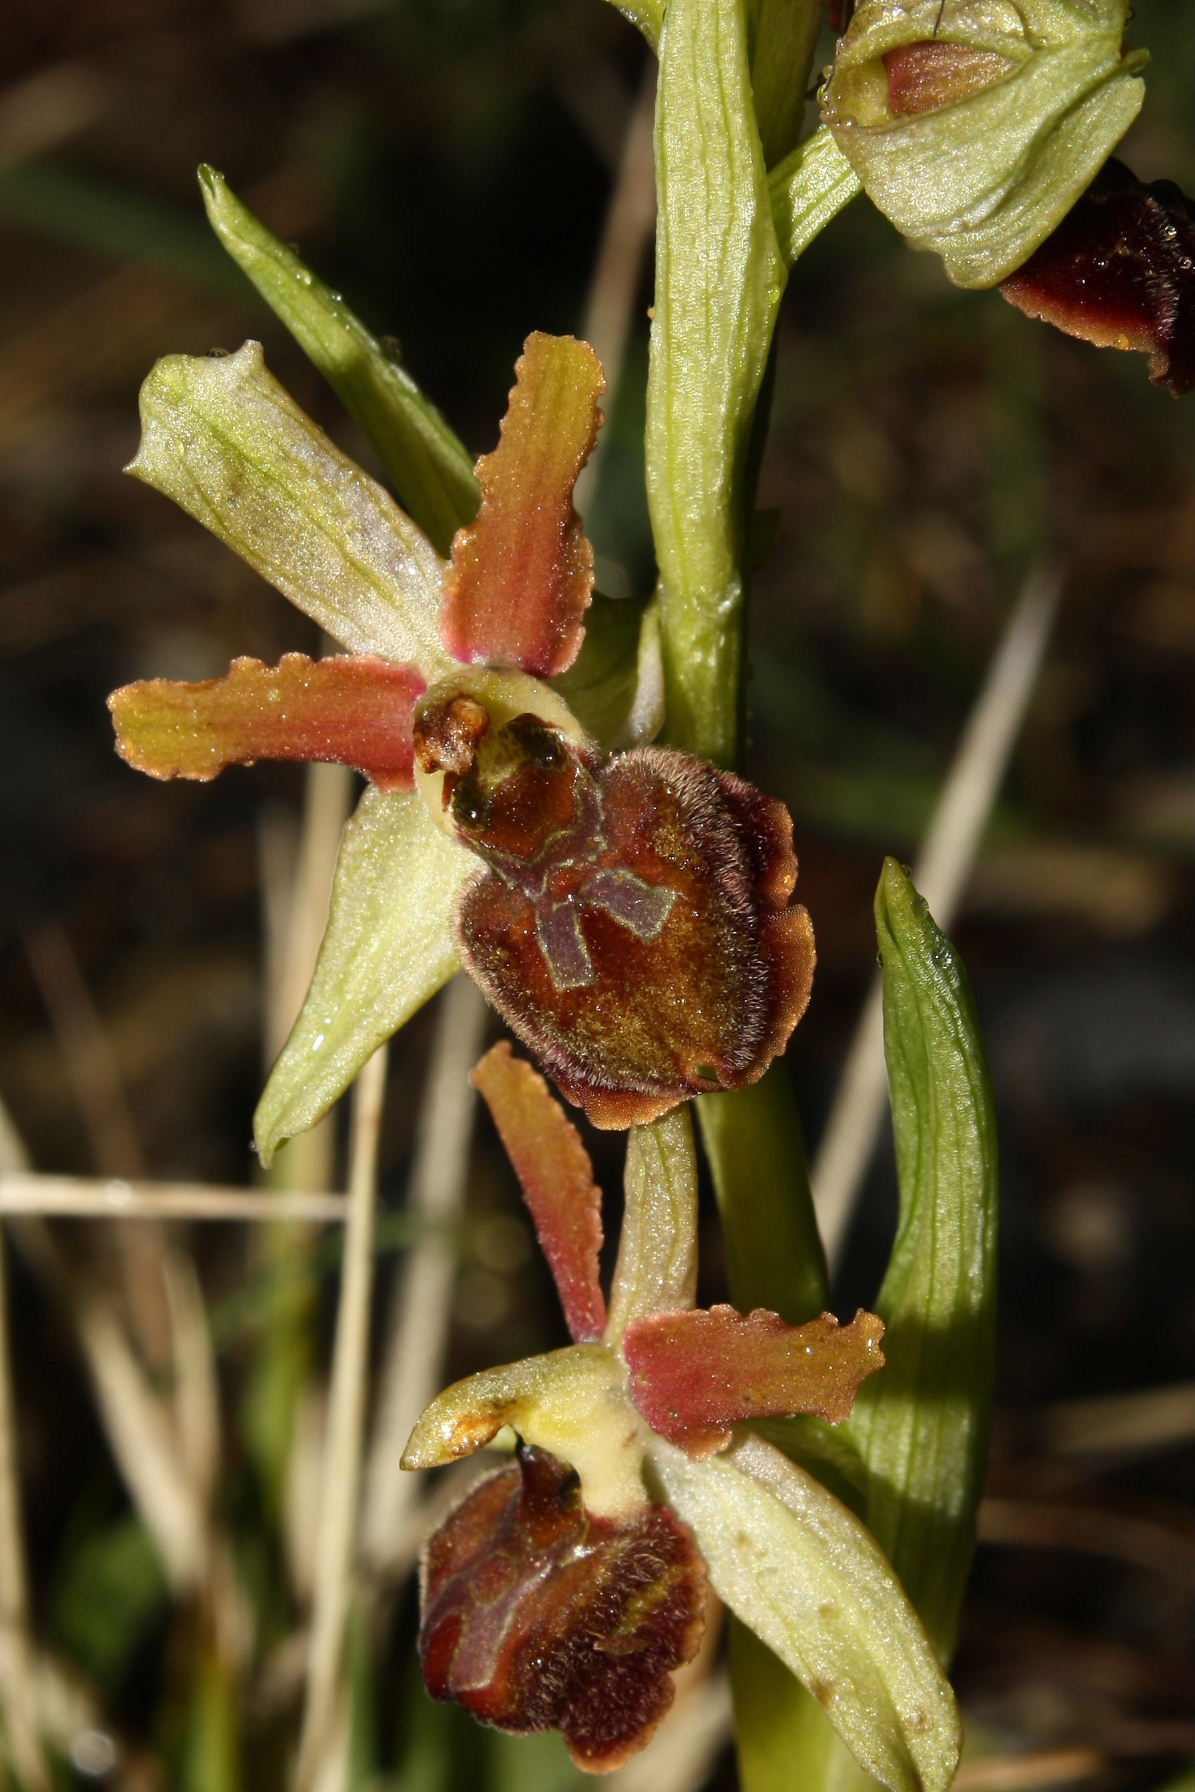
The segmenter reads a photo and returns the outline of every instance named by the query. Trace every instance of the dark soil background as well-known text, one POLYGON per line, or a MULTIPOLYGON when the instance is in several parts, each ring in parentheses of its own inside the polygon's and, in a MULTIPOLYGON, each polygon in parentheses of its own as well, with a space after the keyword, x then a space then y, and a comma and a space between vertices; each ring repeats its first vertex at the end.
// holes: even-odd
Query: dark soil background
MULTIPOLYGON (((971 1726, 999 1751, 1054 1752, 1027 1785, 1072 1779, 1147 1792, 1179 1773, 1191 1754, 1192 1188, 1195 1003, 1191 941, 1192 668, 1190 407, 1150 387, 1141 357, 1096 352, 1029 323, 992 294, 962 296, 859 201, 808 253, 787 296, 762 501, 781 512, 782 534, 756 589, 751 775, 790 804, 820 951, 819 988, 790 1058, 814 1143, 874 960, 870 899, 884 852, 910 859, 1030 557, 1055 556, 1066 588, 1046 667, 955 933, 978 990, 1002 1112, 1006 1212, 999 1405, 990 1492, 958 1675, 971 1726)), ((367 453, 330 394, 207 234, 193 171, 207 159, 381 332, 398 335, 411 370, 477 452, 490 447, 523 336, 578 327, 619 146, 644 62, 635 32, 599 0, 61 0, 9 0, 0 52, 0 830, 4 844, 0 1089, 36 1170, 243 1183, 261 1066, 259 854, 263 825, 298 812, 300 772, 262 766, 207 786, 163 787, 132 775, 112 754, 104 694, 137 675, 213 676, 235 652, 269 658, 314 642, 290 607, 163 499, 118 475, 137 443, 136 388, 155 356, 263 340, 277 376, 354 453, 367 453)), ((92 1522, 122 1499, 65 1326, 22 1258, 13 1254, 13 1347, 37 1632, 66 1651, 61 1592, 92 1522)), ((591 529, 609 581, 641 593, 651 570, 637 464, 647 277, 591 529)), ((1133 39, 1154 49, 1146 113, 1123 150, 1138 174, 1193 183, 1182 109, 1192 65, 1189 23, 1161 0, 1142 1, 1133 39)), ((138 1745, 162 1734, 162 1682, 127 1650, 104 1669, 103 1649, 85 1665, 138 1745)), ((496 1272, 484 1327, 460 1320, 463 1366, 507 1358, 534 1294, 518 1265, 496 1272)), ((893 1176, 879 1161, 853 1239, 844 1284, 864 1294, 885 1249, 893 1176)), ((399 1201, 425 1032, 398 1044, 385 1173, 399 1201)), ((223 1226, 193 1240, 206 1288, 235 1287, 245 1246, 223 1226)), ((103 1253, 103 1242, 61 1221, 66 1248, 103 1253)), ((379 1724, 383 1762, 397 1746, 388 1707, 379 1724)), ((539 1341, 559 1342, 545 1302, 539 1341)))

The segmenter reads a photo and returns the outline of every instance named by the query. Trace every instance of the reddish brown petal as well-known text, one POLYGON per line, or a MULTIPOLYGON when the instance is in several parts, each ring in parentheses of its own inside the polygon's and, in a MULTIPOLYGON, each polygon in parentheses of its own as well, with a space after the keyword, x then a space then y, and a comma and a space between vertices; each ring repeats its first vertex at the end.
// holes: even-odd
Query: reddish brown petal
POLYGON ((571 666, 579 650, 593 582, 593 556, 572 503, 574 484, 592 448, 602 419, 597 402, 605 388, 601 364, 590 346, 575 339, 535 333, 526 340, 497 448, 476 465, 483 498, 476 522, 456 534, 445 589, 440 628, 446 647, 460 662, 516 667, 541 677, 555 676, 571 666))
POLYGON ((653 1430, 696 1455, 707 1454, 729 1443, 733 1424, 749 1419, 803 1413, 838 1424, 850 1415, 859 1383, 885 1362, 879 1346, 885 1326, 875 1315, 862 1311, 845 1327, 827 1313, 804 1325, 790 1327, 776 1314, 760 1308, 745 1316, 725 1304, 707 1310, 654 1314, 631 1323, 623 1345, 633 1400, 653 1430))
POLYGON ((552 1271, 572 1338, 579 1342, 599 1338, 606 1324, 606 1308, 599 1281, 599 1254, 602 1242, 601 1195, 593 1177, 591 1162, 578 1133, 531 1065, 515 1057, 508 1042, 500 1042, 480 1061, 471 1078, 486 1101, 518 1177, 541 1244, 552 1271))
POLYGON ((1149 378, 1177 396, 1195 389, 1195 207, 1172 182, 1141 183, 1126 166, 1109 160, 1090 188, 1028 261, 998 288, 1020 310, 1098 346, 1144 351, 1150 355, 1149 378))
POLYGON ((1016 64, 1002 55, 967 45, 924 39, 889 50, 882 58, 887 78, 887 104, 893 116, 916 115, 957 103, 1015 70, 1016 64))
MULTIPOLYGON (((690 1095, 755 1082, 785 1045, 809 998, 815 954, 809 916, 790 902, 797 873, 785 808, 728 773, 670 749, 640 749, 603 763, 555 737, 555 756, 529 742, 524 758, 499 782, 464 777, 451 798, 460 839, 484 857, 492 870, 464 893, 457 934, 464 962, 512 1028, 544 1064, 562 1091, 600 1127, 623 1127, 654 1119, 690 1095), (551 826, 531 826, 536 816, 551 816, 551 826)), ((495 759, 508 746, 504 729, 492 743, 495 759)))
POLYGON ((191 684, 158 679, 131 684, 113 693, 108 702, 116 725, 118 751, 133 767, 154 777, 210 780, 231 763, 250 765, 260 759, 324 761, 354 765, 384 790, 412 788, 412 712, 426 684, 416 669, 370 657, 340 656, 314 662, 302 654, 288 654, 275 668, 250 658, 237 658, 223 678, 191 684))
POLYGON ((673 1697, 671 1671, 693 1658, 704 1625, 705 1572, 687 1531, 665 1506, 649 1506, 622 1523, 588 1514, 567 1465, 545 1452, 524 1447, 519 1464, 499 1470, 476 1486, 431 1539, 423 1563, 420 1643, 425 1681, 433 1697, 455 1700, 485 1722, 520 1734, 559 1728, 577 1765, 592 1772, 612 1770, 646 1743, 673 1697))

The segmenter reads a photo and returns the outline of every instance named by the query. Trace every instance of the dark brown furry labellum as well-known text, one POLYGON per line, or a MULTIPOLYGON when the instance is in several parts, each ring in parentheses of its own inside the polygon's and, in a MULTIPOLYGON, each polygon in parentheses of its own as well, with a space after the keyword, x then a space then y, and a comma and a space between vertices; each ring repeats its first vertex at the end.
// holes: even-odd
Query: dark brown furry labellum
MULTIPOLYGON (((815 953, 807 910, 790 904, 797 871, 786 809, 734 775, 674 750, 647 746, 604 760, 531 716, 521 716, 477 741, 468 771, 448 771, 443 792, 459 837, 489 868, 464 894, 456 923, 462 959, 494 1005, 572 1100, 601 1128, 649 1122, 693 1094, 731 1089, 756 1081, 785 1045, 809 999, 815 953)), ((436 753, 416 723, 417 748, 424 763, 436 753)))
POLYGON ((694 1656, 704 1625, 705 1569, 688 1533, 667 1507, 647 1505, 620 1521, 588 1513, 570 1468, 548 1452, 523 1446, 518 1463, 481 1479, 430 1540, 423 1563, 420 1647, 426 1685, 435 1698, 455 1700, 481 1720, 519 1734, 560 1728, 576 1763, 588 1771, 612 1770, 643 1745, 674 1698, 671 1672, 694 1656))

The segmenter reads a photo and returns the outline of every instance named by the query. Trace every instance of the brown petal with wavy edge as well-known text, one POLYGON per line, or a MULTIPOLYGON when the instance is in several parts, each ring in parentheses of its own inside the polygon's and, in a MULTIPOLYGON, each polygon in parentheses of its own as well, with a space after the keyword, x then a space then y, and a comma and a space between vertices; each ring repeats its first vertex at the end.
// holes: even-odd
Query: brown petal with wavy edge
POLYGON ((158 679, 129 684, 108 698, 116 729, 118 752, 136 769, 158 778, 181 777, 207 782, 231 764, 251 765, 260 759, 321 761, 353 765, 384 790, 411 789, 413 781, 412 714, 426 683, 417 669, 369 656, 336 656, 317 661, 298 653, 285 655, 276 667, 248 657, 235 659, 225 677, 194 683, 158 679))
POLYGON ((486 1101, 515 1171, 555 1282, 572 1338, 577 1342, 600 1338, 606 1324, 606 1307, 599 1280, 599 1255, 602 1242, 601 1193, 593 1178, 592 1164, 578 1133, 531 1064, 514 1056, 508 1041, 496 1044, 476 1066, 471 1079, 486 1101))
POLYGON ((575 1763, 589 1771, 611 1771, 645 1744, 673 1699, 672 1671, 694 1657, 704 1625, 705 1571, 687 1531, 665 1506, 649 1506, 622 1523, 588 1514, 570 1468, 548 1452, 523 1446, 518 1464, 498 1470, 477 1484, 429 1541, 422 1568, 420 1648, 426 1685, 434 1698, 454 1700, 486 1723, 517 1733, 561 1729, 575 1763))
POLYGON ((534 332, 524 344, 497 449, 476 463, 483 501, 476 521, 456 534, 444 590, 440 630, 447 649, 461 662, 516 667, 545 679, 564 672, 576 658, 583 636, 583 618, 593 591, 593 553, 572 503, 575 482, 594 444, 602 419, 597 402, 606 388, 601 363, 588 343, 534 332))
POLYGON ((1143 183, 1123 164, 1112 159, 1055 230, 1018 271, 999 285, 1003 296, 1022 311, 1097 345, 1149 353, 1149 379, 1178 396, 1195 389, 1195 206, 1171 181, 1143 183))
POLYGON ((809 914, 790 902, 797 871, 787 810, 735 776, 671 749, 644 747, 603 762, 554 736, 554 746, 521 764, 496 791, 478 792, 464 779, 453 798, 460 839, 487 860, 492 870, 464 893, 458 916, 458 940, 464 962, 504 1018, 550 1073, 564 1095, 604 1129, 651 1121, 695 1093, 735 1088, 757 1080, 786 1043, 809 1000, 815 954, 809 914), (554 823, 539 833, 512 820, 548 811, 554 823))
POLYGON ((795 1328, 764 1308, 744 1316, 728 1305, 708 1309, 651 1315, 632 1322, 624 1336, 623 1353, 629 1369, 632 1399, 653 1430, 694 1455, 707 1455, 727 1445, 733 1424, 749 1419, 802 1413, 839 1423, 850 1416, 859 1383, 885 1363, 879 1346, 885 1329, 879 1317, 862 1310, 844 1327, 830 1313, 795 1328))

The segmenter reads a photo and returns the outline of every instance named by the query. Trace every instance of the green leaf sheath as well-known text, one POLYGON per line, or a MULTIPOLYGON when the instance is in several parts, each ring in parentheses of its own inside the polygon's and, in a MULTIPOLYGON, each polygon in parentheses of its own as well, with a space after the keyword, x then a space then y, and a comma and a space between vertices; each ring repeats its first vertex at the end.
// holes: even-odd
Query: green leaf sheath
POLYGON ((790 267, 834 216, 863 190, 858 176, 825 125, 820 127, 773 169, 769 177, 769 191, 775 228, 784 260, 790 267))
POLYGON ((885 1039, 900 1188, 900 1216, 896 1242, 876 1305, 888 1328, 884 1342, 887 1368, 863 1389, 847 1428, 870 1470, 866 1520, 896 1567, 943 1660, 952 1654, 971 1556, 985 1461, 992 1393, 997 1263, 997 1142, 988 1072, 967 980, 954 949, 937 928, 906 873, 888 858, 876 897, 876 920, 884 983, 885 1039))
POLYGON ((370 332, 343 299, 307 268, 295 251, 271 233, 235 194, 219 172, 204 164, 198 173, 209 220, 222 244, 364 429, 405 507, 441 553, 446 556, 455 530, 475 517, 479 495, 470 456, 435 406, 425 397, 391 351, 370 332))
POLYGON ((743 579, 741 563, 746 505, 742 472, 786 273, 773 226, 764 161, 753 112, 746 18, 740 0, 670 0, 661 37, 655 144, 658 202, 656 283, 647 398, 646 454, 648 495, 657 557, 668 709, 668 737, 674 744, 723 765, 735 760, 739 736, 743 579))
POLYGON ((343 833, 328 921, 310 991, 264 1091, 255 1118, 256 1149, 267 1164, 283 1141, 313 1125, 347 1089, 367 1060, 459 967, 451 920, 460 891, 477 869, 476 859, 436 829, 418 795, 384 794, 369 786, 343 833))

